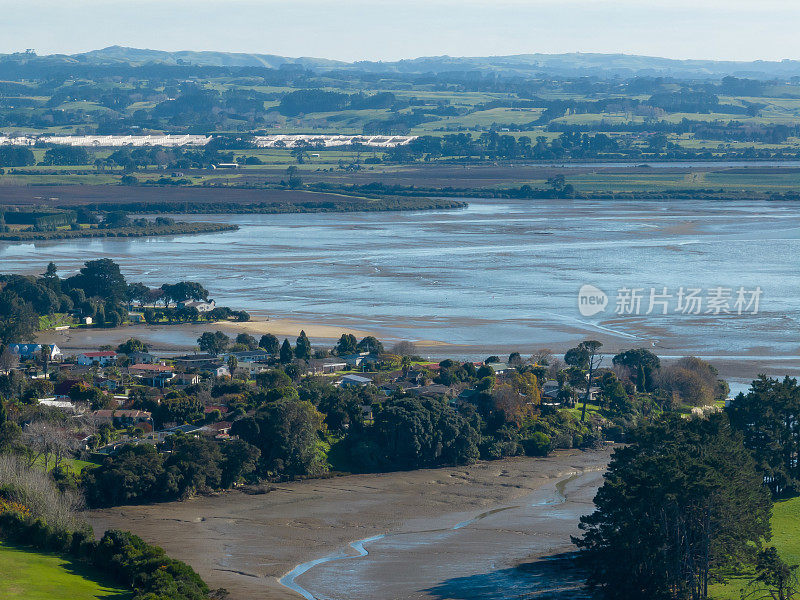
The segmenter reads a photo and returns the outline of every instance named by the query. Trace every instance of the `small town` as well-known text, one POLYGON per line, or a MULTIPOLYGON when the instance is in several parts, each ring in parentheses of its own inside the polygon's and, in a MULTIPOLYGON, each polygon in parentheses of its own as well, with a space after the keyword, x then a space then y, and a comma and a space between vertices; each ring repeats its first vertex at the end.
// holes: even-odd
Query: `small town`
MULTIPOLYGON (((56 344, 10 343, 0 361, 0 374, 10 378, 20 376, 29 380, 31 399, 44 411, 53 410, 71 418, 74 425, 60 432, 73 440, 73 452, 98 459, 127 444, 158 444, 173 434, 198 435, 228 440, 234 420, 255 414, 255 410, 246 411, 212 390, 232 384, 252 386, 268 380, 277 372, 287 373, 296 382, 301 378, 314 378, 322 384, 345 390, 369 388, 375 393, 364 395, 365 403, 359 406, 365 421, 372 421, 373 403, 397 394, 418 398, 441 399, 454 406, 478 393, 479 389, 460 382, 438 383, 441 370, 456 363, 425 362, 419 357, 387 353, 376 338, 365 338, 353 348, 346 348, 351 336, 343 335, 339 347, 354 352, 338 354, 337 348, 314 352, 315 357, 293 358, 298 347, 277 346, 277 338, 266 334, 258 344, 252 336, 244 334, 224 343, 230 348, 215 354, 207 353, 161 356, 151 353, 141 341, 132 338, 114 350, 107 348, 67 355, 56 344), (160 405, 163 401, 200 395, 207 390, 213 391, 207 404, 197 400, 190 413, 174 414, 166 421, 143 408, 148 405, 160 405), (279 350, 270 353, 265 347, 279 350)), ((501 379, 524 362, 518 354, 503 363, 496 355, 484 362, 468 363, 477 378, 496 377, 501 379)), ((563 387, 542 375, 552 370, 542 366, 536 369, 544 381, 541 391, 542 401, 552 407, 560 406, 565 399, 563 387)), ((592 385, 588 402, 596 404, 600 388, 592 385)), ((395 351, 414 352, 413 343, 397 344, 395 351)), ((566 401, 574 406, 580 391, 571 389, 566 401)), ((217 333, 216 344, 224 334, 217 333)), ((302 331, 299 340, 307 339, 302 331)))

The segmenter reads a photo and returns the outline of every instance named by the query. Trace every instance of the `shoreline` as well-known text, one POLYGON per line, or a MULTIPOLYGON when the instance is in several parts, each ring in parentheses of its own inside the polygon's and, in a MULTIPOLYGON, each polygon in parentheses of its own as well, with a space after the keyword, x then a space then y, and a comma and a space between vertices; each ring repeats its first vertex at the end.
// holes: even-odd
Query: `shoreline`
MULTIPOLYGON (((407 339, 386 333, 381 327, 343 326, 334 321, 310 320, 303 317, 280 316, 268 317, 262 314, 254 314, 248 322, 221 321, 214 323, 162 324, 155 325, 137 324, 110 329, 96 328, 79 328, 62 331, 40 331, 35 335, 39 343, 55 343, 63 350, 74 352, 94 350, 103 345, 117 346, 132 337, 140 339, 150 346, 151 351, 169 354, 191 353, 196 350, 196 341, 204 331, 221 331, 232 337, 242 333, 253 335, 256 339, 267 333, 293 341, 303 329, 314 345, 333 346, 342 334, 350 334, 360 338, 371 335, 377 337, 389 349, 392 344, 407 339)), ((724 379, 751 380, 762 374, 774 377, 800 376, 800 356, 768 356, 763 354, 743 352, 735 355, 713 354, 693 351, 677 352, 674 347, 661 348, 657 347, 650 348, 666 363, 684 356, 696 356, 710 362, 724 379)), ((482 360, 491 355, 505 356, 516 350, 526 355, 547 348, 556 354, 562 354, 587 336, 576 335, 574 342, 543 342, 539 344, 466 344, 426 338, 409 340, 417 346, 419 354, 430 360, 441 360, 448 358, 459 360, 482 360)), ((639 340, 632 340, 628 343, 620 343, 618 339, 598 335, 593 337, 603 342, 609 356, 623 349, 646 346, 639 340)), ((423 326, 419 332, 426 333, 423 326)), ((604 363, 610 364, 610 357, 604 363)))
MULTIPOLYGON (((612 452, 609 447, 594 451, 560 450, 545 458, 520 457, 479 462, 472 465, 401 472, 354 475, 275 484, 269 494, 253 495, 235 491, 178 502, 94 510, 87 515, 96 532, 110 528, 128 529, 192 565, 212 587, 226 587, 234 600, 258 597, 273 600, 297 599, 301 596, 280 584, 278 580, 301 564, 345 550, 353 542, 388 533, 402 534, 399 547, 391 547, 393 535, 370 543, 370 562, 356 565, 347 559, 319 565, 303 574, 301 585, 307 589, 326 590, 326 597, 351 598, 398 597, 396 587, 423 572, 428 586, 442 584, 450 565, 439 570, 433 558, 452 556, 441 548, 472 547, 488 557, 469 568, 486 569, 488 561, 500 568, 513 568, 526 561, 572 547, 568 536, 577 533, 577 517, 591 510, 590 504, 612 452), (367 567, 378 571, 366 577, 387 587, 384 594, 370 586, 367 594, 320 588, 320 581, 330 581, 330 569, 348 569, 367 567), (591 472, 587 481, 565 484, 569 502, 534 510, 534 502, 550 500, 557 483, 571 472, 591 472), (429 532, 409 557, 404 554, 398 564, 396 552, 407 546, 418 531, 429 532), (445 531, 485 513, 491 513, 476 526, 465 525, 453 531, 445 531), (514 531, 526 531, 522 544, 508 542, 514 531), (560 511, 561 518, 552 518, 551 511, 560 511), (508 507, 501 512, 491 512, 497 507, 508 507)), ((337 575, 346 584, 349 576, 337 575)))
POLYGON ((115 238, 123 239, 188 235, 197 235, 235 231, 239 229, 239 225, 231 224, 200 222, 179 222, 174 225, 166 226, 156 226, 145 228, 136 228, 132 227, 105 229, 89 228, 91 229, 49 231, 37 232, 27 230, 23 231, 7 233, 0 233, 0 243, 29 243, 72 240, 115 238))

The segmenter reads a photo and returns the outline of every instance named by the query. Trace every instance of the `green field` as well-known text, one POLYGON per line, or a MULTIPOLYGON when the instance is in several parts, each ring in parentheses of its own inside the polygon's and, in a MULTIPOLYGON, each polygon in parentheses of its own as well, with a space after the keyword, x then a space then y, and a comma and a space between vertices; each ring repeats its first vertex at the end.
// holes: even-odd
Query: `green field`
MULTIPOLYGON (((775 503, 772 521, 773 537, 769 544, 775 546, 778 550, 782 559, 791 565, 800 564, 800 497, 775 503)), ((740 590, 747 585, 747 578, 735 578, 725 585, 713 585, 710 596, 715 600, 740 600, 740 590)))
MULTIPOLYGON (((62 464, 69 468, 67 469, 75 475, 79 475, 84 468, 95 468, 100 465, 98 463, 81 460, 79 459, 70 458, 62 460, 62 464)), ((33 464, 39 468, 44 469, 45 462, 43 457, 39 457, 33 464)), ((48 462, 48 470, 53 470, 54 459, 51 457, 48 462)))
POLYGON ((4 600, 129 600, 134 594, 115 585, 105 576, 93 569, 72 562, 56 555, 36 552, 0 543, 0 597, 4 600))

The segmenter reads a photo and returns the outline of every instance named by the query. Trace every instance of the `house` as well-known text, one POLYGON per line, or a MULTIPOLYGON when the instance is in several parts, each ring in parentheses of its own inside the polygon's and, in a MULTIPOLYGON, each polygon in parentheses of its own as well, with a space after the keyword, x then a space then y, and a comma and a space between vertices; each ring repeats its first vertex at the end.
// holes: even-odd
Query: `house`
POLYGON ((374 417, 373 413, 373 409, 371 405, 364 404, 360 406, 362 417, 365 421, 372 421, 374 417))
POLYGON ((144 316, 142 313, 134 312, 129 312, 128 314, 128 318, 129 322, 134 323, 141 323, 145 321, 144 316))
POLYGON ((492 368, 495 374, 503 374, 511 369, 507 363, 500 362, 495 363, 483 363, 487 366, 492 368))
POLYGON ((138 376, 146 375, 157 373, 173 373, 174 371, 173 367, 160 364, 135 364, 128 367, 129 375, 138 376))
POLYGON ((270 366, 262 362, 242 361, 237 364, 237 373, 245 373, 252 377, 260 373, 270 370, 270 366))
POLYGON ((199 384, 200 380, 200 376, 195 373, 182 373, 176 375, 171 381, 172 384, 178 386, 186 386, 195 385, 199 384))
POLYGON ((342 360, 348 365, 352 367, 357 367, 361 365, 364 360, 369 355, 368 351, 363 353, 353 354, 349 355, 345 355, 338 357, 342 360))
POLYGON ((211 373, 216 377, 223 377, 230 376, 229 368, 225 365, 221 365, 215 367, 211 369, 211 373))
MULTIPOLYGON (((41 360, 43 345, 30 343, 31 344, 17 343, 9 346, 11 351, 19 356, 19 360, 41 360)), ((43 346, 48 349, 49 360, 57 362, 63 359, 63 355, 57 345, 53 344, 43 346)))
POLYGON ((98 388, 113 392, 119 389, 120 385, 117 380, 99 376, 93 379, 93 385, 98 388))
POLYGON ((559 389, 559 385, 557 381, 552 380, 548 380, 543 383, 542 387, 542 391, 546 393, 549 392, 556 391, 559 389))
POLYGON ((138 410, 125 410, 121 409, 115 410, 106 409, 94 411, 90 414, 99 422, 113 425, 118 428, 146 424, 152 427, 152 416, 150 412, 138 410))
POLYGON ((329 374, 346 369, 347 368, 347 364, 344 360, 336 358, 327 358, 325 359, 311 359, 308 363, 308 372, 312 374, 329 374))
POLYGON ((405 376, 406 380, 417 385, 423 385, 429 374, 424 371, 416 369, 412 369, 407 372, 405 376))
POLYGON ((345 375, 339 382, 339 386, 344 388, 353 387, 363 387, 367 385, 372 383, 372 380, 369 378, 356 375, 345 375))
POLYGON ((128 367, 128 373, 133 376, 140 378, 142 382, 148 386, 162 388, 174 378, 174 369, 170 366, 159 364, 136 364, 128 367))
POLYGON ((164 429, 159 433, 174 434, 176 433, 191 434, 199 431, 200 427, 196 425, 188 424, 184 424, 164 429))
POLYGON ((215 411, 219 411, 223 415, 227 414, 229 411, 228 407, 223 405, 209 405, 204 408, 204 414, 208 415, 215 411))
POLYGON ((189 301, 183 301, 178 303, 178 308, 195 308, 201 313, 209 312, 216 308, 216 304, 214 300, 206 301, 198 301, 193 300, 189 301))
POLYGON ((254 350, 231 352, 220 355, 220 358, 226 359, 231 356, 235 357, 239 362, 265 362, 271 359, 272 355, 261 349, 254 350))
POLYGON ((476 398, 480 393, 480 391, 476 389, 463 389, 458 395, 455 399, 455 404, 460 404, 464 402, 469 402, 474 403, 476 398))
POLYGON ((89 366, 94 365, 104 365, 116 361, 117 357, 117 353, 113 351, 95 351, 91 352, 87 352, 77 355, 76 360, 79 365, 89 366))
POLYGON ((200 428, 199 433, 203 435, 220 439, 229 437, 229 433, 232 426, 232 422, 221 421, 220 422, 208 424, 200 428))

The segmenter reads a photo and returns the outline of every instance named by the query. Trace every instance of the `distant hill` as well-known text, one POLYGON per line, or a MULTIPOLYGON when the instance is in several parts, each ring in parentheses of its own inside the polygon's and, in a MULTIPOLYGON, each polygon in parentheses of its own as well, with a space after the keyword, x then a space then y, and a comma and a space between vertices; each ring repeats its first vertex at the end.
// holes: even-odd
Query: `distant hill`
POLYGON ((523 76, 541 73, 568 77, 583 76, 613 77, 652 76, 683 78, 720 78, 728 75, 761 79, 783 78, 800 76, 800 61, 785 60, 780 62, 762 61, 745 62, 700 60, 679 60, 655 57, 619 54, 601 54, 570 53, 566 54, 529 54, 489 57, 428 57, 384 63, 376 62, 358 62, 351 66, 365 70, 415 73, 457 71, 492 71, 523 76))
POLYGON ((112 46, 107 48, 74 55, 72 57, 82 62, 102 64, 124 63, 133 64, 159 63, 170 64, 187 64, 203 66, 242 67, 257 67, 278 68, 286 64, 296 64, 311 68, 347 67, 348 63, 324 59, 308 58, 293 58, 264 54, 253 54, 207 51, 180 51, 172 52, 155 50, 131 48, 119 46, 112 46))
POLYGON ((296 65, 318 71, 341 70, 411 74, 438 74, 452 72, 494 73, 511 77, 531 77, 541 74, 568 77, 591 76, 605 78, 642 76, 653 77, 672 77, 682 79, 717 79, 728 75, 758 79, 785 79, 800 76, 800 60, 742 62, 738 61, 686 60, 619 54, 570 53, 566 54, 528 54, 488 57, 425 57, 391 62, 371 61, 345 62, 326 59, 305 57, 294 58, 275 55, 204 51, 181 51, 173 52, 112 46, 107 48, 74 55, 51 55, 37 60, 75 63, 89 65, 141 64, 192 65, 200 66, 285 68, 289 65, 296 65))

